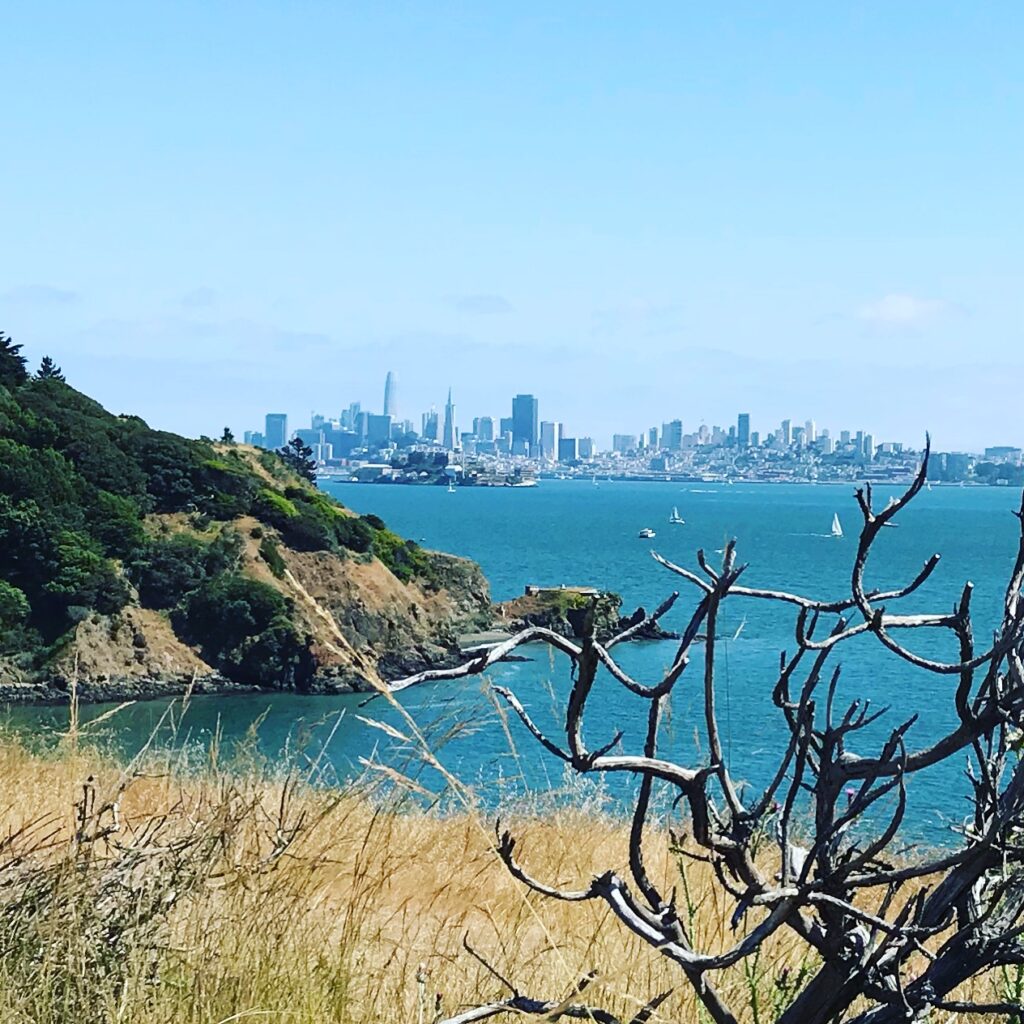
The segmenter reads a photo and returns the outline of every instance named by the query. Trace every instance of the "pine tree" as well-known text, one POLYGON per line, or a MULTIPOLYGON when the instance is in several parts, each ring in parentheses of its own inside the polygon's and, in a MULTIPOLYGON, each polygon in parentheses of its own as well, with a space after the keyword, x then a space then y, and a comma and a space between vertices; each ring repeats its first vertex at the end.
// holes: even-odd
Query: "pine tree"
POLYGON ((17 387, 25 383, 29 377, 26 368, 26 359, 20 353, 22 346, 18 344, 14 344, 11 338, 0 331, 0 385, 10 388, 17 387))
POLYGON ((315 483, 316 479, 317 463, 313 456, 313 450, 298 437, 293 437, 289 443, 282 448, 278 449, 278 453, 288 466, 301 476, 311 483, 315 483))
POLYGON ((221 438, 221 442, 225 444, 235 444, 235 439, 233 433, 229 427, 225 426, 221 438))
POLYGON ((60 367, 48 356, 44 356, 37 372, 37 378, 41 380, 56 380, 62 382, 67 382, 60 367))

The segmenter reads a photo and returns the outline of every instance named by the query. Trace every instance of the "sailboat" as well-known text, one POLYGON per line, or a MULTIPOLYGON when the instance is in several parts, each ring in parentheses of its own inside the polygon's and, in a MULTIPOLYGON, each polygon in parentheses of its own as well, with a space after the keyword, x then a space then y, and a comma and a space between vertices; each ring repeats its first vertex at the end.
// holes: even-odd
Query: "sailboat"
POLYGON ((670 524, 677 524, 681 525, 685 522, 680 515, 677 507, 673 505, 672 511, 668 520, 670 524))
POLYGON ((843 530, 837 513, 834 513, 831 529, 831 536, 838 538, 843 538, 843 530))
POLYGON ((456 493, 456 488, 454 482, 450 481, 448 485, 447 492, 450 493, 456 493))

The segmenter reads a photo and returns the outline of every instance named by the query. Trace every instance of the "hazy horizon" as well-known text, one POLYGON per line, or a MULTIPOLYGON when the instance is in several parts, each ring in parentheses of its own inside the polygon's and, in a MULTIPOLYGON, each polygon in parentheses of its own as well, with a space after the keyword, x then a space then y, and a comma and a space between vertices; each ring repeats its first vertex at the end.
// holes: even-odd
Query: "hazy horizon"
POLYGON ((11 8, 5 16, 7 94, 0 115, 5 157, 0 176, 7 244, 0 255, 0 322, 34 364, 46 353, 62 364, 70 382, 111 407, 190 435, 261 429, 264 413, 283 410, 297 427, 314 411, 334 416, 352 400, 378 411, 387 370, 397 373, 399 416, 413 420, 453 389, 462 430, 478 415, 507 416, 515 392, 537 394, 542 417, 602 441, 672 419, 727 426, 744 410, 764 435, 784 417, 918 445, 928 429, 940 451, 1024 443, 1013 387, 1024 380, 1020 178, 1024 87, 1018 68, 1024 11, 1013 5, 908 4, 870 9, 732 4, 713 10, 654 4, 640 10, 607 4, 467 9, 454 4, 345 7, 324 4, 223 6, 42 3, 11 8))

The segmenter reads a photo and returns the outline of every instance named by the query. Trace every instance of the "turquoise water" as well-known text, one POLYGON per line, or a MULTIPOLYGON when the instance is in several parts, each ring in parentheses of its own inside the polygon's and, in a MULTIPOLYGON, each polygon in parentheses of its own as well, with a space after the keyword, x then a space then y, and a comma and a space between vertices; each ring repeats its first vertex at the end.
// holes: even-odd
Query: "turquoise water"
MULTIPOLYGON (((780 586, 811 596, 833 599, 847 595, 859 513, 849 487, 745 484, 730 486, 611 482, 547 481, 533 489, 461 489, 334 484, 328 489, 358 513, 375 512, 400 534, 480 562, 498 600, 519 595, 526 584, 589 584, 622 593, 627 612, 641 603, 650 609, 676 588, 682 593, 667 625, 682 629, 692 606, 693 588, 649 558, 650 548, 693 568, 699 546, 715 561, 727 538, 736 537, 747 585, 780 586), (834 512, 838 512, 848 535, 840 541, 827 536, 834 512), (676 504, 687 524, 670 527, 666 518, 676 504), (644 525, 658 531, 653 542, 636 538, 644 525)), ((937 488, 922 493, 900 517, 900 529, 884 531, 869 573, 869 585, 888 588, 908 583, 931 553, 942 552, 943 560, 927 585, 903 605, 905 611, 944 611, 957 599, 965 578, 975 581, 976 635, 981 643, 998 621, 1002 591, 1016 548, 1018 494, 1005 489, 937 488)), ((726 753, 737 776, 757 786, 768 778, 784 739, 770 698, 780 650, 793 650, 793 614, 785 608, 737 598, 726 603, 718 633, 731 638, 722 643, 718 695, 726 753)), ((372 716, 401 727, 400 719, 381 699, 362 709, 363 697, 300 697, 276 694, 256 697, 214 697, 194 699, 185 723, 198 743, 218 729, 227 744, 243 735, 260 715, 259 740, 268 754, 325 737, 340 711, 345 711, 325 754, 342 777, 372 753, 399 764, 408 752, 356 716, 372 716)), ((442 749, 444 763, 487 795, 495 779, 537 790, 561 785, 561 765, 543 753, 521 727, 510 726, 519 755, 514 757, 481 678, 428 685, 403 693, 403 704, 436 739, 456 720, 472 726, 442 749)), ((854 750, 866 754, 891 728, 916 711, 920 716, 909 737, 912 746, 923 745, 951 725, 954 679, 912 671, 865 636, 840 648, 840 700, 866 699, 893 709, 854 750)), ((920 775, 910 787, 912 837, 930 843, 947 839, 949 823, 967 815, 963 758, 920 775)), ((539 722, 556 731, 569 681, 566 659, 533 647, 528 662, 500 666, 490 678, 512 687, 539 722)), ((647 705, 605 677, 593 697, 586 736, 594 748, 622 728, 626 750, 640 748, 647 705)), ((663 752, 686 760, 701 757, 700 649, 673 696, 663 752)), ((106 728, 111 740, 129 752, 143 742, 163 711, 163 702, 147 702, 120 712, 106 728)), ((626 670, 648 682, 658 677, 673 657, 673 642, 631 644, 617 650, 626 670)), ((15 726, 39 732, 61 727, 64 711, 32 707, 7 712, 15 726)), ((906 640, 921 653, 953 660, 956 654, 949 641, 918 631, 906 640)), ((876 504, 881 507, 891 491, 878 490, 876 504)), ((626 783, 617 782, 611 797, 621 796, 626 783)))

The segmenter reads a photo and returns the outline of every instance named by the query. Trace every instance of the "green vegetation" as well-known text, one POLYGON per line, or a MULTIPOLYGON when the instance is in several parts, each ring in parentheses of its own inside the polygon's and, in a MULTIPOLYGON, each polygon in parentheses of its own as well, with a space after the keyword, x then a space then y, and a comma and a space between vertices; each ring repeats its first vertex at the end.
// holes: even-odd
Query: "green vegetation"
POLYGON ((267 537, 263 537, 259 549, 259 554, 267 564, 275 577, 282 578, 285 572, 286 566, 276 542, 271 538, 267 537))
POLYGON ((309 483, 315 483, 317 462, 313 457, 313 449, 307 445, 298 437, 294 437, 278 453, 287 466, 294 472, 309 483))
POLYGON ((354 517, 310 483, 309 453, 297 447, 285 454, 243 452, 226 430, 220 445, 152 429, 138 417, 113 415, 66 383, 58 365, 45 358, 36 376, 28 374, 19 346, 0 333, 0 655, 18 654, 38 666, 90 613, 115 614, 132 602, 167 613, 179 637, 198 646, 217 668, 235 680, 303 687, 312 673, 308 639, 294 627, 291 607, 275 589, 240 576, 241 537, 230 524, 246 516, 259 521, 260 554, 275 576, 283 579, 286 563, 282 548, 379 558, 401 579, 431 582, 431 560, 414 545, 395 536, 377 517, 354 517))
MULTIPOLYGON (((423 550, 413 541, 406 541, 382 525, 381 528, 368 527, 373 531, 372 550, 374 555, 383 562, 396 577, 405 583, 415 579, 428 584, 435 584, 432 573, 432 562, 423 550)), ((369 518, 380 520, 375 517, 364 517, 362 521, 366 526, 369 518)))
POLYGON ((204 659, 230 677, 261 685, 303 689, 308 685, 315 667, 307 642, 300 640, 290 621, 291 602, 271 586, 235 573, 222 573, 206 580, 188 596, 176 613, 176 626, 186 639, 200 647, 204 659))

